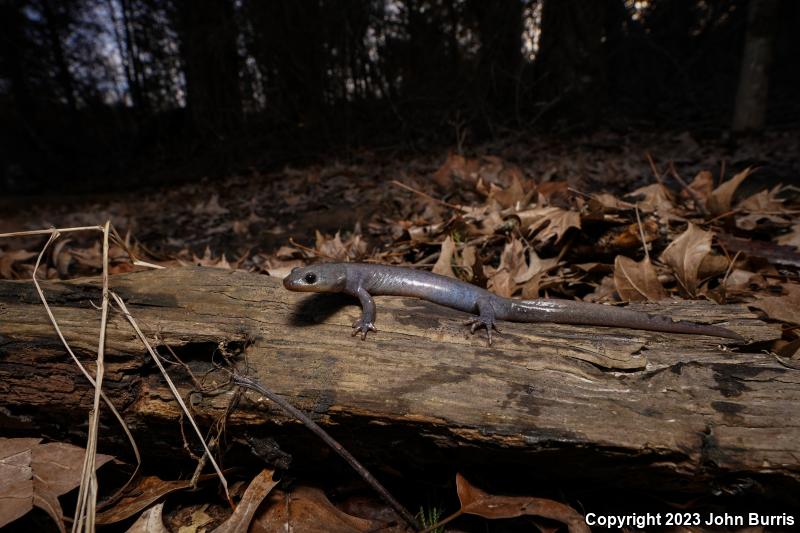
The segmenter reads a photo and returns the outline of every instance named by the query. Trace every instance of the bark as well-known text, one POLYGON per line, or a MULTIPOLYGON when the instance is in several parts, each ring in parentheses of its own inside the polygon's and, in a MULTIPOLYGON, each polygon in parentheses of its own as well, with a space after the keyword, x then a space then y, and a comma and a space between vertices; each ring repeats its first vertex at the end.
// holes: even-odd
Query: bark
POLYGON ((772 60, 772 41, 775 30, 777 9, 779 4, 778 0, 749 0, 747 27, 741 63, 733 124, 733 130, 737 132, 761 130, 765 125, 768 92, 769 70, 772 60))
MULTIPOLYGON (((749 480, 778 480, 795 494, 800 486, 800 374, 779 363, 758 344, 741 346, 726 339, 589 327, 503 323, 495 345, 487 347, 483 336, 472 337, 462 328, 465 314, 415 299, 378 297, 378 331, 363 342, 348 333, 360 310, 346 299, 289 293, 273 278, 237 272, 193 268, 142 272, 111 277, 111 285, 163 355, 168 344, 207 385, 221 385, 221 394, 190 394, 193 386, 179 366, 168 367, 202 424, 211 425, 229 406, 234 392, 225 388, 226 374, 213 368, 226 358, 332 430, 356 454, 405 468, 430 464, 513 464, 566 481, 612 480, 613 484, 703 492, 709 487, 746 487, 749 480)), ((36 433, 46 426, 50 437, 82 431, 93 393, 65 354, 30 283, 0 281, 0 435, 36 433)), ((121 410, 144 448, 168 457, 182 455, 178 408, 127 322, 118 312, 110 314, 107 338, 105 390, 121 410)), ((45 283, 45 292, 69 342, 84 360, 93 360, 98 335, 100 290, 99 279, 45 283)), ((722 322, 757 343, 780 336, 779 327, 762 322, 743 306, 678 302, 644 306, 648 311, 701 322, 722 322)), ((265 401, 250 393, 233 409, 226 432, 233 438, 254 430, 276 437, 292 432, 288 447, 317 440, 265 401)), ((100 440, 105 443, 120 431, 106 424, 100 440)))

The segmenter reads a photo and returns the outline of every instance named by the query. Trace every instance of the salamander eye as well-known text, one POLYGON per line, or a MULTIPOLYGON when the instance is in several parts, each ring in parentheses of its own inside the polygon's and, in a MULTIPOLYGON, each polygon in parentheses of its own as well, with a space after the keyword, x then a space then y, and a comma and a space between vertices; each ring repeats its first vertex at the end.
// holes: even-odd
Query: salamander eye
POLYGON ((317 275, 313 273, 309 273, 304 276, 304 281, 309 284, 314 284, 317 280, 317 275))

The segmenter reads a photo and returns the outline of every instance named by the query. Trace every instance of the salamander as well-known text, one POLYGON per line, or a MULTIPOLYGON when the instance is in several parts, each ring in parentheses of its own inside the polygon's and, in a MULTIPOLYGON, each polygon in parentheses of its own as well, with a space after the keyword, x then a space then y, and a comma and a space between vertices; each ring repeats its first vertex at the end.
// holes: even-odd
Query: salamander
POLYGON ((674 320, 664 316, 655 316, 633 310, 600 304, 556 299, 517 300, 499 296, 475 285, 456 279, 421 270, 395 266, 358 263, 322 263, 293 269, 283 281, 285 289, 300 292, 331 293, 344 293, 358 298, 362 307, 362 316, 353 323, 353 336, 360 333, 363 341, 369 331, 375 331, 376 307, 372 297, 382 295, 415 297, 455 309, 478 315, 467 322, 473 334, 478 328, 485 328, 490 346, 492 342, 492 330, 497 331, 496 320, 530 323, 545 322, 563 324, 617 327, 653 331, 714 336, 744 341, 742 336, 724 327, 674 320))

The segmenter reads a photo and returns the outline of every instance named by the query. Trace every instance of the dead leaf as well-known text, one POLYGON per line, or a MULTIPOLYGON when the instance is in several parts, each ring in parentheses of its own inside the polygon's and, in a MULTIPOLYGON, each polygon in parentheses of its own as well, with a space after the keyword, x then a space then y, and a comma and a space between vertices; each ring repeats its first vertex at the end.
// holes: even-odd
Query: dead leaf
POLYGON ((754 307, 765 312, 769 318, 793 324, 800 324, 800 285, 796 284, 785 284, 783 287, 787 294, 779 296, 767 297, 760 298, 753 302, 746 304, 750 307, 754 307))
POLYGON ((0 277, 7 279, 15 279, 13 267, 15 263, 26 261, 38 255, 36 252, 29 252, 25 250, 13 250, 9 251, 0 251, 0 277))
POLYGON ((321 490, 314 488, 301 486, 288 493, 281 491, 273 491, 265 503, 266 509, 255 517, 250 526, 249 533, 284 533, 288 531, 301 531, 305 533, 363 533, 385 527, 384 523, 348 515, 335 507, 321 490))
MULTIPOLYGON (((404 524, 403 520, 397 512, 376 495, 355 494, 336 504, 338 509, 350 515, 366 519, 389 524, 393 523, 400 524, 404 524)), ((403 531, 398 525, 398 530, 403 531)))
POLYGON ((432 270, 434 273, 454 278, 457 278, 452 268, 453 256, 455 252, 455 244, 451 237, 448 235, 442 243, 441 246, 441 252, 432 270))
POLYGON ((31 464, 32 456, 31 448, 36 445, 41 439, 34 438, 22 439, 10 439, 0 438, 0 528, 23 516, 33 509, 33 501, 34 489, 31 464))
POLYGON ((778 236, 775 240, 779 245, 790 246, 800 250, 800 223, 793 225, 788 233, 778 236))
POLYGON ((566 197, 569 187, 569 182, 562 180, 555 180, 551 181, 546 181, 539 184, 537 188, 537 193, 542 197, 548 200, 553 200, 555 197, 562 196, 566 197))
POLYGON ((530 497, 519 497, 491 495, 469 484, 461 474, 457 474, 456 479, 457 490, 461 506, 461 513, 472 514, 491 519, 511 518, 529 515, 538 516, 558 521, 565 524, 571 533, 590 533, 583 516, 569 506, 549 499, 530 497))
POLYGON ((749 197, 738 204, 737 209, 747 213, 745 216, 737 216, 735 222, 737 227, 748 231, 753 230, 763 221, 767 221, 778 226, 787 226, 791 222, 789 218, 794 212, 785 208, 783 199, 779 197, 782 187, 780 184, 769 190, 763 190, 749 197))
POLYGON ((736 191, 739 186, 752 172, 752 168, 750 166, 736 175, 728 181, 724 182, 711 192, 707 202, 707 206, 710 212, 714 215, 720 215, 731 210, 733 198, 736 191))
MULTIPOLYGON (((64 531, 63 514, 58 497, 79 486, 84 460, 85 450, 70 444, 57 442, 40 444, 41 439, 34 438, 9 439, 0 437, 0 527, 24 515, 35 506, 40 508, 49 514, 61 531, 64 531)), ((113 458, 109 455, 97 454, 96 463, 98 469, 113 458)))
POLYGON ((752 257, 759 257, 765 259, 771 263, 791 266, 800 267, 800 252, 793 247, 776 244, 770 241, 763 241, 739 238, 726 233, 718 233, 717 236, 718 241, 729 253, 733 254, 740 251, 752 257))
POLYGON ((524 204, 526 199, 526 194, 520 178, 521 174, 518 170, 517 173, 513 173, 511 184, 507 189, 503 189, 493 184, 490 185, 490 189, 489 198, 495 200, 503 207, 507 208, 512 207, 518 203, 524 204))
POLYGON ((698 269, 698 279, 706 279, 720 275, 726 272, 730 265, 730 260, 726 256, 715 254, 709 254, 703 258, 698 269))
POLYGON ((525 248, 519 239, 512 237, 511 241, 507 243, 501 255, 500 264, 496 269, 488 266, 484 267, 484 273, 488 280, 487 288, 499 295, 510 298, 516 291, 517 285, 528 282, 532 277, 544 267, 544 263, 533 253, 530 264, 526 263, 525 248))
POLYGON ((609 275, 602 278, 600 282, 592 292, 584 296, 584 301, 598 303, 614 301, 614 295, 616 292, 616 286, 612 275, 609 275))
POLYGON ((464 214, 464 220, 470 224, 469 227, 470 233, 474 235, 487 235, 494 234, 497 230, 506 225, 506 221, 502 218, 500 206, 495 201, 493 201, 478 207, 462 206, 461 210, 464 214))
POLYGON ((295 259, 302 256, 302 252, 296 248, 284 245, 283 244, 274 254, 274 256, 279 259, 284 259, 286 260, 291 259, 295 259))
POLYGON ((445 226, 443 222, 432 224, 417 225, 409 222, 407 228, 410 239, 415 242, 429 242, 441 233, 445 226))
POLYGON ((72 262, 72 256, 70 251, 66 250, 65 247, 73 241, 68 238, 57 241, 53 247, 52 260, 60 276, 63 278, 67 277, 69 273, 69 267, 72 262))
POLYGON ((143 476, 133 485, 128 488, 125 495, 112 507, 96 515, 96 523, 101 525, 115 523, 126 519, 145 509, 164 496, 170 493, 185 489, 191 486, 191 480, 185 480, 165 481, 155 476, 143 476))
POLYGON ((200 202, 193 207, 192 212, 197 215, 223 215, 229 213, 229 210, 223 207, 219 203, 219 194, 213 193, 206 202, 200 202))
POLYGON ((694 297, 699 282, 698 273, 700 265, 704 258, 711 250, 712 233, 701 229, 689 222, 687 229, 666 248, 660 257, 661 261, 671 266, 680 283, 690 295, 694 297))
POLYGON ((163 509, 164 503, 159 503, 153 507, 144 511, 132 526, 128 529, 126 533, 169 533, 163 523, 163 509))
POLYGON ((284 279, 295 267, 300 267, 305 265, 304 261, 298 260, 282 261, 275 259, 265 261, 267 262, 260 267, 270 276, 284 279))
POLYGON ((254 515, 263 500, 279 482, 272 479, 274 472, 268 469, 263 469, 251 482, 232 515, 222 524, 212 531, 215 533, 235 533, 241 531, 247 531, 252 521, 254 515))
POLYGON ((743 200, 737 204, 737 208, 750 213, 768 213, 781 214, 784 210, 788 215, 791 211, 786 210, 783 199, 779 196, 783 188, 780 184, 770 189, 765 189, 758 192, 743 200))
POLYGON ((549 207, 539 207, 512 213, 511 216, 518 218, 520 222, 520 227, 527 230, 532 233, 542 228, 545 228, 535 235, 535 241, 545 243, 553 237, 556 237, 556 242, 560 241, 567 230, 571 228, 581 229, 580 217, 579 213, 575 211, 562 209, 562 208, 551 206, 549 207))
POLYGON ((658 279, 658 275, 654 267, 647 257, 638 262, 626 256, 618 255, 615 259, 614 274, 613 278, 616 289, 622 301, 630 302, 637 301, 657 301, 667 297, 666 293, 658 279))
MULTIPOLYGON (((707 170, 701 170, 695 177, 689 185, 689 188, 694 192, 694 196, 701 200, 706 204, 708 203, 708 199, 712 192, 713 188, 713 175, 707 170)), ((687 193, 686 196, 693 196, 687 193)))
POLYGON ((725 280, 725 289, 728 291, 750 291, 754 285, 759 288, 765 288, 766 284, 765 279, 759 274, 749 271, 737 268, 734 268, 730 273, 725 280))
POLYGON ((70 252, 75 261, 82 266, 94 270, 101 270, 103 264, 102 249, 99 242, 94 242, 91 247, 83 248, 73 248, 70 252))
POLYGON ((546 273, 558 264, 558 258, 556 257, 542 259, 538 255, 532 248, 528 250, 528 258, 527 267, 523 268, 518 268, 513 278, 514 282, 518 284, 523 284, 527 282, 537 275, 546 273))
POLYGON ((202 533, 206 531, 205 526, 213 522, 215 519, 204 511, 208 508, 208 504, 203 504, 201 508, 193 511, 190 517, 190 523, 179 527, 177 533, 198 533, 198 529, 202 529, 202 533))
POLYGON ((444 164, 433 174, 434 181, 441 186, 445 188, 450 187, 453 177, 474 181, 478 179, 480 168, 480 161, 476 159, 466 159, 464 156, 450 152, 444 164))
POLYGON ((459 267, 465 271, 466 275, 462 277, 462 279, 473 280, 475 273, 474 269, 477 261, 477 251, 475 246, 467 245, 461 250, 460 256, 459 267))
MULTIPOLYGON (((32 467, 36 479, 35 490, 46 490, 58 496, 65 494, 79 486, 85 453, 84 449, 67 443, 54 442, 38 445, 32 449, 32 467)), ((103 454, 96 454, 96 468, 99 468, 114 457, 103 454)))
POLYGON ((526 299, 535 299, 539 297, 539 292, 541 288, 542 280, 544 273, 540 272, 535 275, 530 279, 522 285, 521 294, 520 293, 521 298, 526 299))
POLYGON ((674 208, 672 195, 668 189, 659 183, 655 183, 640 188, 627 195, 633 197, 642 197, 644 198, 636 203, 640 210, 646 213, 657 213, 660 218, 668 217, 674 208))
POLYGON ((516 290, 516 285, 513 281, 511 274, 506 270, 497 270, 492 274, 487 276, 488 278, 487 289, 502 297, 510 298, 516 290))
POLYGON ((609 193, 600 193, 592 195, 590 202, 590 209, 595 210, 613 211, 634 209, 634 204, 627 202, 621 200, 609 193))
MULTIPOLYGON (((205 250, 202 258, 192 254, 192 263, 197 266, 224 269, 234 269, 227 260, 224 253, 218 258, 214 258, 209 246, 207 246, 205 250)), ((181 261, 182 265, 186 263, 181 261)))
POLYGON ((620 233, 616 234, 611 241, 611 246, 617 248, 640 248, 642 244, 641 240, 643 232, 645 240, 649 243, 659 239, 659 225, 656 220, 649 218, 644 220, 640 227, 639 223, 630 224, 620 233))
POLYGON ((800 362, 800 338, 797 338, 790 342, 784 341, 780 341, 777 343, 780 347, 774 350, 777 355, 786 359, 792 359, 796 362, 800 362))
POLYGON ((249 232, 250 225, 250 221, 246 219, 241 220, 234 220, 232 223, 232 231, 237 235, 242 236, 246 236, 249 232))
POLYGON ((337 231, 333 237, 327 236, 316 230, 316 240, 315 249, 321 256, 339 261, 356 260, 361 258, 366 254, 367 246, 359 233, 354 232, 347 241, 342 241, 341 236, 341 232, 337 231))

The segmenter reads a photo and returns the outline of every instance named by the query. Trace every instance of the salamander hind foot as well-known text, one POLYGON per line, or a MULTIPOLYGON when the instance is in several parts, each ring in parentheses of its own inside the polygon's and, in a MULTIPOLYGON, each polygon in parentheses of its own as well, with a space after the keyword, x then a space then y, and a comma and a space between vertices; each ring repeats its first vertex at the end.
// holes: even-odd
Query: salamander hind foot
POLYGON ((494 309, 490 302, 479 300, 477 304, 479 315, 468 321, 464 324, 471 326, 470 331, 473 335, 476 330, 482 327, 486 329, 488 341, 488 345, 492 346, 492 329, 500 333, 500 329, 496 327, 494 309))
POLYGON ((377 332, 377 330, 373 322, 365 320, 364 318, 360 318, 353 323, 352 328, 353 326, 352 336, 356 336, 357 334, 361 333, 361 341, 365 340, 368 332, 370 331, 377 332))

